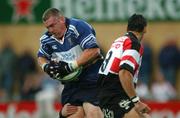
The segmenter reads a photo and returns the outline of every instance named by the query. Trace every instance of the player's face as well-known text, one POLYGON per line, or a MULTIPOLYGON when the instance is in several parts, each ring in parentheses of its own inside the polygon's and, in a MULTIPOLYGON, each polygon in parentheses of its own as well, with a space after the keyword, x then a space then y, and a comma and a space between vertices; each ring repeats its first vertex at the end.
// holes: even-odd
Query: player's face
POLYGON ((65 30, 66 26, 65 28, 65 21, 63 17, 55 17, 51 16, 49 19, 44 22, 45 27, 47 28, 50 33, 54 35, 55 38, 60 39, 63 37, 65 30))

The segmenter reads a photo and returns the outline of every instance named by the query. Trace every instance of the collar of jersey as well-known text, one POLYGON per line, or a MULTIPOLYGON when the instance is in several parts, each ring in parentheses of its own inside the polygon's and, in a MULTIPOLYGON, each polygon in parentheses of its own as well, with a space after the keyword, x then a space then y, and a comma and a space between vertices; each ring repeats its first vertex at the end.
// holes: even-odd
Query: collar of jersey
POLYGON ((65 43, 64 42, 64 40, 67 30, 66 28, 66 31, 65 31, 63 36, 61 40, 59 40, 52 35, 51 38, 52 38, 61 44, 65 43))

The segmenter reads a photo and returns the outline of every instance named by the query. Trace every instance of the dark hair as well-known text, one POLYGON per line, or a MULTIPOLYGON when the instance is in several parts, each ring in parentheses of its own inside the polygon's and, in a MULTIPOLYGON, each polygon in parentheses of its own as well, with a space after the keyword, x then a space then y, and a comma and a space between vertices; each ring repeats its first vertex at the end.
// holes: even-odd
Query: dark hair
POLYGON ((48 17, 54 16, 58 17, 63 16, 63 13, 59 10, 55 8, 50 8, 48 9, 44 12, 42 16, 42 20, 45 21, 48 19, 50 18, 48 17))
POLYGON ((142 16, 144 15, 137 14, 133 14, 128 20, 128 22, 127 31, 131 31, 142 32, 147 25, 147 20, 142 16))

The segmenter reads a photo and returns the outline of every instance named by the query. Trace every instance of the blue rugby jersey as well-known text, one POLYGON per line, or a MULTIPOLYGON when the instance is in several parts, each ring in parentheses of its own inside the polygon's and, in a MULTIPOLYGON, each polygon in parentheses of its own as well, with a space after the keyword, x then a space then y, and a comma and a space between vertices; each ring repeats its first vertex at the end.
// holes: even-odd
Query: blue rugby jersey
MULTIPOLYGON (((72 18, 70 19, 66 18, 66 23, 67 29, 64 35, 64 42, 62 42, 58 41, 55 37, 47 32, 43 34, 41 38, 40 39, 40 47, 38 53, 38 57, 44 57, 48 59, 48 60, 55 59, 67 62, 70 61, 77 59, 80 55, 84 49, 93 48, 94 48, 98 47, 97 40, 96 42, 95 32, 94 30, 89 24, 82 20, 72 18)), ((101 62, 96 62, 96 63, 91 65, 86 68, 84 68, 82 72, 79 77, 79 78, 82 83, 87 81, 96 82, 97 80, 97 75, 101 62)))

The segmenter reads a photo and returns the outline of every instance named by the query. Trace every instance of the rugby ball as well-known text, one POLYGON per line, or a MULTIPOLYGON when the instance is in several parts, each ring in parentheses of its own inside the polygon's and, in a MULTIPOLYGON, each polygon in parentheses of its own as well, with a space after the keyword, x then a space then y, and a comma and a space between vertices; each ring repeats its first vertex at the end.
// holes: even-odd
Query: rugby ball
POLYGON ((82 71, 82 67, 81 67, 77 69, 73 72, 63 77, 61 77, 55 78, 58 80, 62 82, 76 81, 78 80, 78 76, 80 75, 82 71))

